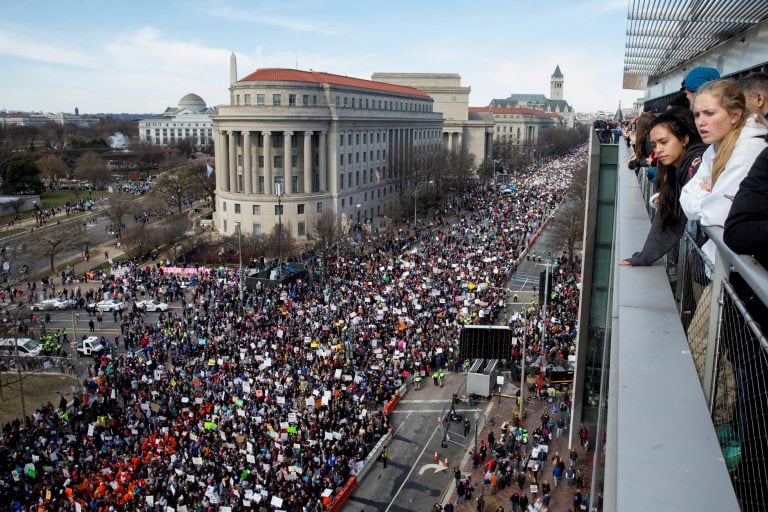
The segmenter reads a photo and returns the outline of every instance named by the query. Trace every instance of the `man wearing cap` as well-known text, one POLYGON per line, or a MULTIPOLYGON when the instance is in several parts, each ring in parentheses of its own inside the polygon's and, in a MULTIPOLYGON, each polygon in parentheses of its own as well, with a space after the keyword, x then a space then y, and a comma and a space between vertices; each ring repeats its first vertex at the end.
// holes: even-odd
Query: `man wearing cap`
POLYGON ((717 69, 710 67, 695 67, 687 73, 682 83, 681 91, 684 91, 692 106, 695 95, 701 86, 710 81, 716 80, 720 80, 720 74, 717 69))

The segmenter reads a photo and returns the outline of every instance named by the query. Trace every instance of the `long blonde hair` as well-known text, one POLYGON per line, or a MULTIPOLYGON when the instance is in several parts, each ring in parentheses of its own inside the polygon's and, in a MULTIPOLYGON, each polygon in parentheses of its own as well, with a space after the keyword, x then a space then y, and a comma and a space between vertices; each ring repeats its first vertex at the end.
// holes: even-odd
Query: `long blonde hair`
POLYGON ((696 96, 706 93, 712 95, 729 115, 740 111, 740 117, 734 126, 718 144, 711 170, 711 180, 713 186, 724 170, 732 154, 744 126, 750 114, 746 106, 745 96, 739 84, 734 79, 723 79, 705 83, 698 91, 696 96))

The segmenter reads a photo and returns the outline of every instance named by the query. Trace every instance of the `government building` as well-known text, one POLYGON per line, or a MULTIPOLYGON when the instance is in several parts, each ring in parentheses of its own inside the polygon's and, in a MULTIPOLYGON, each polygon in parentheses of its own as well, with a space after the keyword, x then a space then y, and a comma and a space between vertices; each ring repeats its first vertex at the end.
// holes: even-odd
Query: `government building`
POLYGON ((218 106, 212 119, 215 149, 216 199, 215 225, 220 234, 233 235, 239 229, 244 234, 267 234, 279 222, 286 224, 297 239, 304 240, 312 236, 315 223, 323 212, 331 212, 340 224, 369 222, 376 227, 379 218, 386 215, 388 202, 396 196, 393 167, 398 166, 406 173, 415 168, 415 160, 419 154, 436 151, 441 145, 443 134, 443 115, 434 110, 434 101, 427 93, 412 87, 319 72, 277 68, 259 69, 238 80, 236 59, 233 53, 230 59, 230 105, 218 106))
POLYGON ((139 120, 139 135, 142 142, 158 145, 174 144, 186 139, 191 140, 196 147, 209 146, 212 142, 213 122, 211 118, 214 109, 207 107, 205 102, 198 94, 189 93, 180 99, 177 108, 169 107, 160 115, 153 117, 139 120))

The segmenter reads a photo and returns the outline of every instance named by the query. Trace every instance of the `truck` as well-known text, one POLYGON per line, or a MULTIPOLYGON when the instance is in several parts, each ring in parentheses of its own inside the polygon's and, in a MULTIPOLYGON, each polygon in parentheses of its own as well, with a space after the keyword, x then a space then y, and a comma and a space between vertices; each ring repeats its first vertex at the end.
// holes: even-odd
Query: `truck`
POLYGON ((90 336, 82 339, 77 343, 76 349, 78 356, 90 356, 94 357, 99 356, 104 352, 104 347, 97 336, 90 336))

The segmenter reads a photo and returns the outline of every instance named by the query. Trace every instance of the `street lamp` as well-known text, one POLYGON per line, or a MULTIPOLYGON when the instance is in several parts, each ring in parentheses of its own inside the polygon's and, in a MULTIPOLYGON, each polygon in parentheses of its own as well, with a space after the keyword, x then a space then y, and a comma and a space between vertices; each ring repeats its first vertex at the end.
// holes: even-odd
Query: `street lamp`
POLYGON ((243 275, 242 253, 241 236, 241 222, 235 222, 238 238, 239 265, 239 293, 241 304, 244 300, 243 275))
POLYGON ((275 188, 278 204, 278 250, 279 254, 278 267, 278 278, 281 279, 282 277, 282 210, 282 205, 281 201, 283 196, 282 182, 277 182, 279 183, 275 183, 275 188))
POLYGON ((475 429, 475 453, 477 453, 478 447, 478 427, 479 417, 480 415, 478 411, 474 411, 475 429))
POLYGON ((435 180, 430 180, 428 181, 423 181, 416 184, 414 191, 414 228, 416 227, 417 219, 417 208, 418 188, 419 186, 425 184, 433 184, 435 180))

